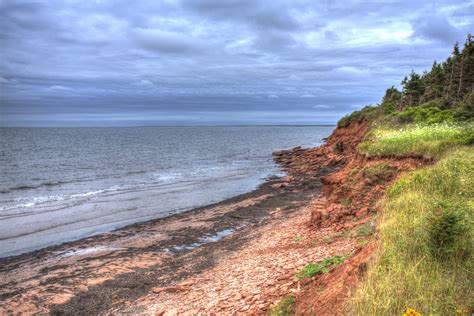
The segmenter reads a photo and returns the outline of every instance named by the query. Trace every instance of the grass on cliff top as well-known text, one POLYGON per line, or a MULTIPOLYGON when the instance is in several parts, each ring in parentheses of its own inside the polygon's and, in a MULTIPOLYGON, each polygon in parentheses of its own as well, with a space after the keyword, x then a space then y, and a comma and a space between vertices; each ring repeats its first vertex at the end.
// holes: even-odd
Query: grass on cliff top
POLYGON ((372 133, 370 139, 361 143, 358 147, 358 151, 368 156, 377 156, 381 157, 394 156, 422 156, 428 158, 438 158, 446 151, 451 148, 474 143, 474 126, 470 125, 465 127, 457 125, 440 124, 442 125, 421 125, 407 126, 400 128, 394 128, 380 127, 375 129, 372 133))
POLYGON ((409 173, 397 181, 388 191, 383 207, 379 226, 381 242, 381 246, 376 259, 369 268, 366 277, 350 302, 356 315, 402 315, 407 308, 413 308, 425 315, 443 315, 466 314, 474 309, 474 255, 474 147, 464 147, 448 154, 434 165, 409 173))

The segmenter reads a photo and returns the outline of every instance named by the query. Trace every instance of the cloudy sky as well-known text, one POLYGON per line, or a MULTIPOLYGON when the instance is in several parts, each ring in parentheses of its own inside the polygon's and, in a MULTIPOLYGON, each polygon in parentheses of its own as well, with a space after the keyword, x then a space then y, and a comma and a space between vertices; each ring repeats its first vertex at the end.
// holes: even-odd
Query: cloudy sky
POLYGON ((120 0, 16 1, 0 0, 0 126, 83 126, 259 124, 333 124, 342 115, 368 104, 377 104, 387 87, 399 84, 402 78, 412 70, 420 71, 429 68, 434 60, 443 60, 450 54, 454 41, 463 42, 468 32, 474 33, 474 0, 404 1, 309 0, 271 1, 242 0, 136 1, 120 0))

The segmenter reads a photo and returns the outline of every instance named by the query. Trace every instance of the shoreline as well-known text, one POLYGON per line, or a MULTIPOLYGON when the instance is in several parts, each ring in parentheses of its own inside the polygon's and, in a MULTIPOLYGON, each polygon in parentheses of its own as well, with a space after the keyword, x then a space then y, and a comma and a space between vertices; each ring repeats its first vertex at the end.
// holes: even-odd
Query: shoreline
POLYGON ((184 277, 212 267, 214 263, 212 258, 224 248, 231 253, 249 241, 244 237, 257 227, 271 224, 275 211, 284 217, 301 208, 322 192, 319 176, 333 172, 333 166, 315 174, 307 174, 297 173, 265 181, 255 190, 209 205, 193 209, 166 217, 133 224, 116 230, 14 256, 0 258, 0 272, 3 276, 1 284, 0 297, 2 304, 0 312, 49 312, 53 310, 59 313, 85 308, 91 313, 96 313, 104 310, 104 301, 108 301, 107 308, 112 308, 114 304, 109 290, 104 290, 108 285, 119 280, 127 284, 126 288, 132 284, 141 289, 125 297, 130 298, 138 293, 144 294, 153 286, 171 284, 184 277), (209 261, 199 263, 200 268, 170 276, 167 280, 153 284, 146 281, 139 286, 135 282, 137 274, 142 275, 145 270, 157 271, 183 269, 183 258, 204 251, 209 251, 209 261), (96 300, 96 295, 108 297, 96 300))
POLYGON ((189 213, 194 213, 206 208, 213 207, 228 202, 236 200, 244 199, 248 196, 259 190, 268 183, 272 183, 285 176, 272 177, 264 180, 256 188, 250 191, 227 198, 220 201, 186 209, 184 211, 178 210, 171 211, 164 216, 132 223, 122 227, 114 228, 111 230, 99 232, 98 233, 62 242, 37 249, 33 249, 22 253, 9 255, 0 257, 0 267, 4 261, 25 256, 26 257, 35 256, 36 253, 40 254, 45 252, 54 251, 57 249, 61 249, 65 247, 74 247, 81 244, 87 240, 92 240, 96 238, 102 238, 108 235, 118 233, 122 230, 127 230, 132 229, 136 226, 139 226, 147 224, 156 223, 171 218, 179 218, 189 213))
MULTIPOLYGON (((167 131, 138 129, 130 134, 126 130, 108 131, 82 131, 78 133, 46 131, 41 132, 42 143, 31 144, 33 153, 23 158, 42 167, 28 170, 28 164, 15 165, 16 150, 8 148, 6 170, 17 170, 17 176, 6 171, 1 195, 2 215, 0 224, 3 228, 0 238, 1 257, 8 257, 109 231, 135 223, 153 219, 211 204, 253 190, 267 178, 273 175, 282 176, 270 153, 277 148, 287 148, 297 144, 307 147, 317 146, 331 132, 330 128, 321 126, 303 127, 298 131, 291 128, 268 128, 255 126, 255 128, 238 128, 230 130, 220 127, 218 131, 201 128, 186 130, 167 131), (98 144, 86 141, 89 134, 97 138, 98 144), (55 150, 55 144, 63 144, 60 150, 55 150), (67 159, 66 163, 54 163, 62 159, 67 159), (115 156, 109 161, 101 158, 115 156), (254 139, 250 145, 246 139, 254 139), (72 140, 65 143, 69 136, 72 140)), ((12 130, 8 132, 6 139, 18 139, 18 146, 28 146, 28 140, 35 135, 34 131, 24 132, 12 130)))

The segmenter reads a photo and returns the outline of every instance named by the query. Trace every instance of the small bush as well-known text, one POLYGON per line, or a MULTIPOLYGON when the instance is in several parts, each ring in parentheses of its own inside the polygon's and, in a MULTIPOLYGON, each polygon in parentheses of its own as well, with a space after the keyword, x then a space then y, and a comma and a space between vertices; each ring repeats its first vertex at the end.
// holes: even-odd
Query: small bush
POLYGON ((311 263, 307 265, 300 271, 296 274, 296 277, 300 280, 307 278, 309 278, 315 275, 323 273, 327 273, 330 271, 329 267, 333 265, 338 265, 342 263, 347 257, 348 256, 337 256, 333 257, 325 258, 322 262, 318 263, 311 263))
POLYGON ((409 108, 404 111, 393 114, 403 123, 428 124, 428 125, 446 123, 454 123, 456 120, 456 114, 457 110, 453 109, 441 109, 438 107, 439 105, 436 101, 432 101, 423 105, 409 108))
POLYGON ((271 309, 270 314, 272 316, 283 316, 292 315, 294 314, 293 307, 293 306, 295 302, 295 297, 293 296, 288 296, 279 302, 275 307, 271 309))
POLYGON ((459 244, 459 241, 465 240, 464 236, 467 232, 467 226, 465 223, 465 215, 466 211, 460 210, 458 206, 453 203, 443 201, 437 204, 442 208, 440 214, 435 214, 430 218, 429 233, 432 253, 437 257, 445 260, 451 256, 463 256, 463 254, 466 250, 465 245, 459 244))

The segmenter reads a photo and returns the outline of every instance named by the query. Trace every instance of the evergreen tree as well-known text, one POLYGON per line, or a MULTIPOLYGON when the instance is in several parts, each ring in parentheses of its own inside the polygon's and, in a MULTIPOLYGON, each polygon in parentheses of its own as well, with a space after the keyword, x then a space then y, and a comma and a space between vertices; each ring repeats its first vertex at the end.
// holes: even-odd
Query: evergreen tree
POLYGON ((457 98, 460 101, 465 101, 469 95, 473 93, 474 87, 474 48, 473 35, 469 34, 464 45, 464 47, 461 53, 461 67, 459 81, 458 85, 457 98))
POLYGON ((460 44, 456 43, 453 50, 450 66, 450 72, 449 79, 446 92, 446 98, 451 107, 454 107, 455 105, 458 94, 458 90, 461 77, 461 67, 462 61, 461 54, 459 50, 459 45, 460 44))
POLYGON ((423 80, 421 80, 421 76, 416 73, 412 70, 411 74, 410 74, 409 78, 405 77, 401 84, 402 84, 403 88, 402 93, 403 94, 402 101, 402 108, 414 106, 419 105, 422 96, 424 92, 423 80))
POLYGON ((424 80, 425 92, 424 90, 423 100, 429 101, 430 100, 439 98, 443 96, 444 82, 445 78, 443 69, 442 64, 439 64, 435 61, 430 72, 426 73, 424 80))
POLYGON ((393 86, 388 89, 387 89, 383 98, 381 106, 385 112, 389 113, 392 112, 397 109, 397 105, 399 105, 401 101, 401 97, 402 95, 400 91, 396 88, 393 86))

